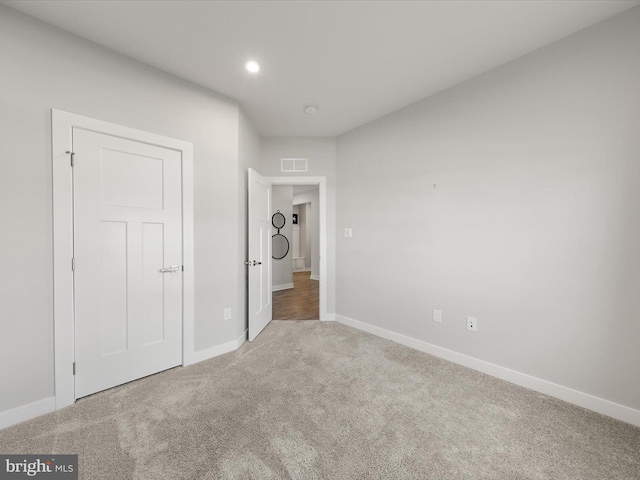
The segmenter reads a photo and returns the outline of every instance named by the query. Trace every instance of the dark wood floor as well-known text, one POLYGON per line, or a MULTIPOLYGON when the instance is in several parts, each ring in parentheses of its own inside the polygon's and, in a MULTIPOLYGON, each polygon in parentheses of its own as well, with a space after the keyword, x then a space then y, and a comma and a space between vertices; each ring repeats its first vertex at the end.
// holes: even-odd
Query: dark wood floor
POLYGON ((310 279, 310 272, 297 272, 293 274, 294 288, 275 292, 272 293, 273 311, 273 320, 319 320, 319 281, 310 279))

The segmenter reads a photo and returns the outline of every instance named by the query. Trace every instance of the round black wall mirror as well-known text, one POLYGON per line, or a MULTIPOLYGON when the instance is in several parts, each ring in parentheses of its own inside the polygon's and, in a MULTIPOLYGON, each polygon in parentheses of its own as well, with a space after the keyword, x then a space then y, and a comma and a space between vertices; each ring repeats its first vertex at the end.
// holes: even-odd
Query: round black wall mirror
POLYGON ((272 236, 272 259, 280 259, 284 258, 288 254, 289 248, 289 240, 283 235, 279 233, 272 236))
POLYGON ((282 229, 286 222, 285 216, 278 210, 272 217, 272 225, 279 231, 272 236, 272 259, 283 259, 288 254, 289 248, 289 241, 284 235, 280 234, 280 229, 282 229))
POLYGON ((272 217, 272 224, 275 228, 279 230, 283 228, 286 222, 285 216, 278 210, 272 217))

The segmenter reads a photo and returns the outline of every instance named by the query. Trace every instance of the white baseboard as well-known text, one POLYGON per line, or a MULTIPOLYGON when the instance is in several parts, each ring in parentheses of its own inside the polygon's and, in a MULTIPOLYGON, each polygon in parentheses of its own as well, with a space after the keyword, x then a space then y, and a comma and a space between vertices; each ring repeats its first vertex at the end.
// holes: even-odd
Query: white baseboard
POLYGON ((321 278, 317 275, 310 275, 310 279, 313 280, 319 281, 320 279, 321 278))
POLYGON ((447 349, 410 337, 337 314, 335 316, 337 321, 346 325, 401 344, 475 370, 582 407, 636 426, 640 426, 640 411, 632 408, 579 391, 501 366, 447 349))
POLYGON ((197 363, 217 356, 237 350, 244 342, 247 336, 247 330, 236 339, 223 344, 219 345, 195 352, 194 359, 193 363, 197 363))
POLYGON ((28 420, 44 414, 49 413, 55 410, 55 397, 50 397, 40 400, 5 411, 0 412, 0 429, 28 420))
POLYGON ((304 272, 310 272, 311 270, 311 268, 307 268, 295 269, 294 267, 293 272, 293 273, 304 272))
POLYGON ((336 321, 336 314, 331 313, 327 313, 324 318, 321 318, 321 321, 336 321))
POLYGON ((294 288, 294 284, 292 283, 287 283, 289 284, 276 285, 272 286, 272 292, 284 290, 288 289, 292 289, 294 288))

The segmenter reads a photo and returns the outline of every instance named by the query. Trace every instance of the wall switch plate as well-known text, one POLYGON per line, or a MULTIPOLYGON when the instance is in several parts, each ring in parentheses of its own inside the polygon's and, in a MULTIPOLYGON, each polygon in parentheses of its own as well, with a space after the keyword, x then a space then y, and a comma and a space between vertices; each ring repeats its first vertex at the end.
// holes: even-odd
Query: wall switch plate
POLYGON ((477 318, 471 317, 467 317, 467 330, 477 332, 478 330, 478 322, 477 318))
POLYGON ((230 320, 232 317, 232 311, 231 307, 226 307, 228 308, 224 308, 224 320, 230 320))
POLYGON ((352 238, 352 228, 345 228, 344 233, 345 238, 352 238))
POLYGON ((442 311, 440 310, 434 309, 433 312, 433 321, 436 322, 441 323, 442 321, 442 311))

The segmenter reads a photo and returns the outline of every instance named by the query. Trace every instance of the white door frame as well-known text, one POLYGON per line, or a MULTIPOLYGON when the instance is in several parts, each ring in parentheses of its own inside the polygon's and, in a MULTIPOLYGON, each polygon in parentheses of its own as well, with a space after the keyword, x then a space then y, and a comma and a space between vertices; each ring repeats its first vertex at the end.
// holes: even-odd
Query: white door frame
POLYGON ((319 283, 319 301, 320 321, 327 321, 332 320, 327 313, 327 213, 326 176, 309 177, 265 177, 270 181, 272 185, 306 185, 313 186, 317 185, 319 189, 319 274, 320 278, 319 283))
POLYGON ((178 151, 182 154, 182 199, 183 285, 183 365, 194 363, 194 253, 193 230, 193 144, 186 142, 58 110, 52 108, 52 166, 53 188, 53 252, 54 308, 54 366, 55 402, 56 410, 72 404, 76 401, 73 363, 75 358, 74 295, 72 266, 73 248, 73 182, 71 166, 72 137, 73 127, 134 140, 178 151))

